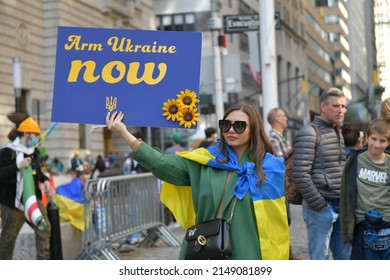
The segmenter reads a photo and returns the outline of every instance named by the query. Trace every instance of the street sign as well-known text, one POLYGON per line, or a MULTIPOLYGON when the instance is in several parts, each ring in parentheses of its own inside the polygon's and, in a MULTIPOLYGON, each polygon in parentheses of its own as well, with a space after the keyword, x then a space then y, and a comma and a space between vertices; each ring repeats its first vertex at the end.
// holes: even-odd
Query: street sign
POLYGON ((223 16, 224 28, 224 32, 227 33, 234 33, 250 31, 257 31, 259 30, 260 22, 259 14, 248 14, 244 15, 225 15, 223 16))
MULTIPOLYGON (((260 21, 259 14, 245 14, 241 15, 223 15, 224 33, 226 34, 233 33, 237 33, 251 31, 259 31, 260 21)), ((279 12, 275 12, 275 29, 280 31, 281 27, 281 21, 279 12)))

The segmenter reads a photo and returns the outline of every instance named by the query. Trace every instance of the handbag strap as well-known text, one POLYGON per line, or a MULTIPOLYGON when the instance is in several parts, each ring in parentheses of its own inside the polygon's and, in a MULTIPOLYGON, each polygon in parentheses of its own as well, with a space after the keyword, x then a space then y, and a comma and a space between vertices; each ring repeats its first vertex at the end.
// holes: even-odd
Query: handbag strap
POLYGON ((238 199, 236 196, 235 199, 232 209, 229 219, 227 221, 228 224, 230 224, 233 217, 234 212, 238 199))

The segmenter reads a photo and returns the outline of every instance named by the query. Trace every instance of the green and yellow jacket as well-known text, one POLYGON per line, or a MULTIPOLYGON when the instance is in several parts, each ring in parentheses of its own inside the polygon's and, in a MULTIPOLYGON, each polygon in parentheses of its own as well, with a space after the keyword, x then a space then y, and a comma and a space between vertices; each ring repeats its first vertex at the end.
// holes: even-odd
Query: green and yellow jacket
MULTIPOLYGON (((289 229, 286 212, 284 192, 284 169, 282 159, 266 153, 262 165, 267 180, 262 185, 257 184, 257 175, 254 171, 254 164, 250 162, 247 152, 238 160, 229 154, 229 164, 220 164, 215 160, 218 155, 218 146, 209 147, 208 149, 200 148, 190 152, 183 152, 178 155, 166 154, 143 143, 138 148, 133 155, 134 159, 151 171, 156 177, 164 181, 161 193, 161 200, 173 213, 177 221, 182 227, 187 228, 195 224, 215 219, 222 198, 222 219, 229 219, 235 198, 239 198, 230 227, 230 232, 233 255, 230 259, 242 260, 271 259, 289 259, 289 229), (225 183, 229 172, 233 173, 224 192, 225 183)), ((179 258, 183 260, 187 244, 184 239, 179 258)))

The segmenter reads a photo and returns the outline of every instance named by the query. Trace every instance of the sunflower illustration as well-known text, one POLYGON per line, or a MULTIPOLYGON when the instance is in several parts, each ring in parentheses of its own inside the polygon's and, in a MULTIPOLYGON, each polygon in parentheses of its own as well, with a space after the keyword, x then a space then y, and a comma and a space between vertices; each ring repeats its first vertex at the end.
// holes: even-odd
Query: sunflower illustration
POLYGON ((168 99, 167 101, 163 103, 164 108, 163 106, 162 110, 165 111, 162 116, 166 117, 167 120, 170 120, 175 121, 179 119, 180 113, 180 109, 182 105, 175 99, 168 99))
POLYGON ((177 95, 178 99, 177 100, 182 104, 185 106, 190 107, 195 107, 196 105, 199 101, 201 101, 196 98, 196 93, 187 89, 185 91, 181 91, 180 94, 177 95))
POLYGON ((169 99, 163 103, 163 107, 162 110, 164 111, 163 115, 167 120, 176 121, 178 122, 180 126, 184 126, 186 128, 191 128, 192 126, 196 126, 196 124, 199 120, 200 115, 197 111, 196 103, 200 102, 199 101, 195 92, 188 89, 183 90, 185 91, 181 91, 177 95, 178 99, 169 99))
POLYGON ((184 126, 186 128, 191 128, 194 124, 194 127, 199 120, 199 118, 200 114, 197 112, 197 108, 195 107, 187 107, 182 109, 179 118, 179 124, 180 126, 184 126))

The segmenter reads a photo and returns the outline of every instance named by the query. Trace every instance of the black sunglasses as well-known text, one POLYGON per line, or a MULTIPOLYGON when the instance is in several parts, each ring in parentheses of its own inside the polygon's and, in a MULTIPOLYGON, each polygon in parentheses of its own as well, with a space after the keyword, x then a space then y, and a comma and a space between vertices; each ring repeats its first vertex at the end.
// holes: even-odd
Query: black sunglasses
POLYGON ((232 123, 231 121, 227 120, 219 120, 219 127, 220 129, 223 133, 227 133, 233 126, 233 130, 238 134, 242 134, 245 130, 247 126, 247 123, 244 121, 236 121, 232 123))

